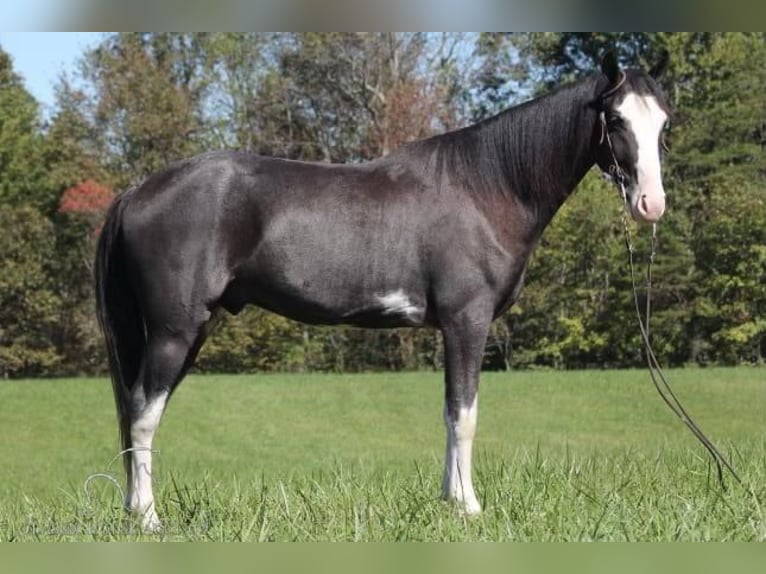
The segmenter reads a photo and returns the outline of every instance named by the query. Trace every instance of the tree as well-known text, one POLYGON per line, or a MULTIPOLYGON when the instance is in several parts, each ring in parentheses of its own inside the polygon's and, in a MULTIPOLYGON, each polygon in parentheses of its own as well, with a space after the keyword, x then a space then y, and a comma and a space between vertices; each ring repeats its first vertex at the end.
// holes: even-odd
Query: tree
POLYGON ((58 354, 53 343, 53 337, 57 327, 61 301, 55 293, 49 267, 54 258, 54 238, 52 225, 40 212, 29 206, 16 207, 0 204, 0 267, 3 271, 0 275, 0 372, 4 376, 28 376, 53 374, 59 366, 61 358, 58 354))
MULTIPOLYGON (((272 54, 278 50, 279 35, 258 33, 214 33, 203 39, 206 58, 204 69, 210 85, 206 106, 205 123, 208 127, 207 144, 217 149, 238 149, 246 151, 255 151, 270 145, 280 145, 283 139, 264 128, 267 123, 283 119, 289 124, 289 116, 285 117, 283 95, 279 87, 282 83, 279 75, 274 73, 275 67, 272 54), (260 97, 263 92, 269 92, 269 97, 260 97)), ((281 153, 273 154, 285 157, 291 157, 287 150, 281 149, 281 153)))
POLYGON ((55 89, 56 103, 54 114, 46 127, 43 148, 43 157, 47 172, 48 186, 60 197, 63 191, 87 180, 108 182, 112 178, 102 163, 104 151, 103 134, 99 133, 93 118, 88 115, 88 98, 83 89, 75 88, 70 77, 61 77, 55 89))
POLYGON ((99 363, 104 357, 99 343, 100 335, 94 312, 92 273, 92 263, 96 240, 102 226, 104 215, 114 197, 112 190, 92 180, 87 180, 65 190, 61 197, 58 211, 54 219, 56 256, 51 266, 57 279, 55 290, 63 303, 55 341, 59 354, 65 359, 64 363, 68 374, 88 374, 98 370, 99 363))
POLYGON ((318 148, 314 154, 327 161, 357 161, 387 154, 402 143, 455 126, 458 119, 458 92, 455 87, 459 73, 454 46, 464 40, 462 36, 441 36, 437 38, 424 34, 379 33, 365 34, 338 33, 334 34, 293 34, 284 38, 279 60, 279 72, 287 81, 287 100, 291 106, 291 119, 318 148))
POLYGON ((11 57, 0 46, 0 203, 16 205, 31 205, 44 210, 50 209, 56 202, 48 193, 44 185, 45 170, 41 157, 41 148, 42 140, 40 132, 39 107, 36 101, 26 90, 20 77, 13 69, 11 57))
POLYGON ((114 174, 117 188, 122 189, 141 180, 175 160, 182 159, 200 151, 197 136, 202 116, 201 103, 205 87, 199 72, 201 58, 198 37, 189 35, 121 33, 109 36, 98 46, 87 53, 82 65, 82 76, 92 89, 93 99, 87 102, 83 116, 91 118, 99 135, 106 168, 114 174))
POLYGON ((695 260, 693 281, 697 287, 697 297, 691 313, 695 355, 699 361, 762 362, 766 345, 766 300, 763 289, 766 266, 763 254, 766 250, 766 156, 763 152, 765 119, 762 96, 766 87, 766 37, 761 33, 695 33, 668 36, 666 43, 675 55, 672 76, 674 100, 678 110, 672 133, 672 152, 668 158, 669 176, 676 200, 673 205, 686 211, 690 222, 689 245, 695 260))

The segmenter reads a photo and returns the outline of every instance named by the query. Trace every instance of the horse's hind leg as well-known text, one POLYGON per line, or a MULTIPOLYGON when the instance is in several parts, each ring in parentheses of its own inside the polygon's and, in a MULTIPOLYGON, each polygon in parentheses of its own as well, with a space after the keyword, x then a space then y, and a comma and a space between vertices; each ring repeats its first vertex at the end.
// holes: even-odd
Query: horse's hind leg
POLYGON ((128 492, 125 503, 127 509, 139 516, 145 531, 157 531, 161 526, 155 507, 152 485, 152 442, 170 395, 194 360, 206 333, 203 324, 198 328, 169 332, 166 328, 150 334, 138 379, 131 396, 130 413, 131 464, 128 470, 128 492))

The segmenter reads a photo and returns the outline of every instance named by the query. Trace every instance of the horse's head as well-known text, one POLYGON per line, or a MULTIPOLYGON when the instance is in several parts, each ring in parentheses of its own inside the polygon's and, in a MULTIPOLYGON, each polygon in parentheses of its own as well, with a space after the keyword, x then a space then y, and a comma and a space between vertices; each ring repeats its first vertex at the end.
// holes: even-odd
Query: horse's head
POLYGON ((597 162, 600 168, 624 184, 632 217, 637 221, 653 223, 659 220, 665 210, 665 197, 660 166, 660 152, 662 131, 669 117, 669 108, 662 92, 655 80, 661 76, 667 64, 666 53, 649 73, 639 70, 621 70, 613 53, 608 53, 603 59, 601 68, 609 83, 596 102, 600 117, 597 133, 597 162))

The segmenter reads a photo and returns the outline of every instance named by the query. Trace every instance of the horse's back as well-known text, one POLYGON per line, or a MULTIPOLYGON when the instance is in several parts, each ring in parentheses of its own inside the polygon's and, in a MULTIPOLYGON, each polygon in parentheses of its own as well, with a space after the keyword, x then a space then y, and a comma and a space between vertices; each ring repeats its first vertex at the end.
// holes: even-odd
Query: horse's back
POLYGON ((235 152, 216 152, 182 161, 151 177, 135 190, 125 214, 124 234, 137 279, 145 292, 167 292, 188 307, 212 306, 221 299, 223 306, 236 313, 246 303, 254 303, 295 318, 313 322, 366 322, 384 307, 401 307, 404 323, 420 323, 426 306, 428 250, 424 239, 439 216, 427 184, 404 166, 387 161, 356 165, 334 165, 285 160, 235 152))
POLYGON ((247 304, 255 304, 300 321, 319 323, 349 323, 384 326, 428 322, 434 296, 441 297, 443 306, 460 307, 466 295, 485 288, 484 282, 508 282, 509 255, 497 242, 486 218, 468 196, 429 173, 413 156, 395 157, 363 164, 339 165, 293 161, 235 152, 216 152, 181 162, 152 177, 134 192, 125 215, 124 232, 138 281, 145 293, 169 293, 157 300, 172 300, 186 310, 221 306, 235 313, 247 304))

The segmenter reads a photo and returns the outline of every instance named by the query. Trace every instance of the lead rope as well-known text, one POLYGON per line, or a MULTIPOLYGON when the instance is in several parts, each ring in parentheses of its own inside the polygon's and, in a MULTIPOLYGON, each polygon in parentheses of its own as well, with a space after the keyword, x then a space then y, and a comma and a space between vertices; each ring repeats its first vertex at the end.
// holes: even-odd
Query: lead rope
POLYGON ((623 203, 622 222, 625 241, 629 256, 629 263, 635 311, 646 353, 647 366, 654 386, 661 398, 674 414, 683 422, 706 449, 716 465, 718 481, 723 491, 727 491, 723 478, 723 466, 727 469, 738 483, 742 484, 741 478, 712 441, 705 435, 681 404, 666 379, 651 345, 649 335, 650 329, 652 268, 656 256, 657 234, 657 227, 654 223, 652 228, 651 251, 647 268, 646 283, 646 297, 645 320, 641 314, 635 277, 634 255, 635 251, 628 222, 628 200, 625 185, 625 175, 618 162, 614 152, 606 120, 605 114, 602 110, 599 115, 601 126, 600 144, 606 142, 612 161, 609 167, 609 174, 619 187, 623 203), (658 380, 658 376, 662 384, 658 380))
MULTIPOLYGON (((619 185, 623 202, 622 221, 625 241, 629 256, 629 263, 635 310, 640 330, 645 347, 647 364, 652 381, 659 395, 670 409, 690 430, 706 449, 715 463, 717 470, 717 477, 723 491, 727 491, 723 476, 723 466, 727 469, 738 483, 742 483, 741 478, 712 441, 704 434, 681 404, 666 379, 651 345, 649 336, 650 322, 652 269, 656 253, 657 237, 657 227, 655 223, 652 227, 651 251, 647 268, 646 285, 646 298, 645 321, 641 314, 635 277, 634 255, 635 249, 633 244, 628 221, 628 202, 622 172, 613 155, 615 170, 617 174, 616 180, 619 185), (658 376, 661 382, 657 381, 658 376)), ((607 133, 607 139, 611 152, 611 144, 607 133)))

